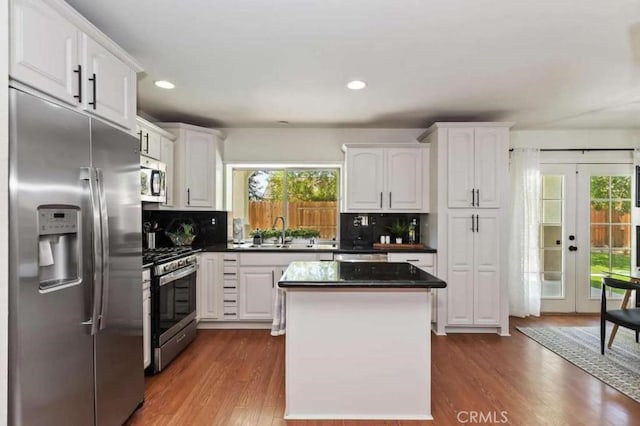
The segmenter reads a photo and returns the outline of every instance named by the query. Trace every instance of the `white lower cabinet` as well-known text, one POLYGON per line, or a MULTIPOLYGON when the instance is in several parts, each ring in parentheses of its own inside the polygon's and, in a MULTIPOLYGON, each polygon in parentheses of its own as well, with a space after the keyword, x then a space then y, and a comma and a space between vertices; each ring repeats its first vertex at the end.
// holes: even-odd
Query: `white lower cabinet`
POLYGON ((143 363, 145 370, 151 363, 151 310, 150 287, 150 270, 146 268, 143 272, 143 286, 142 290, 143 300, 143 363))
POLYGON ((205 320, 213 320, 218 319, 222 316, 223 310, 223 290, 222 286, 223 260, 223 255, 220 253, 202 253, 199 257, 199 268, 197 276, 197 286, 198 290, 197 299, 197 316, 200 321, 205 320))
MULTIPOLYGON (((437 277, 436 270, 436 253, 405 252, 392 252, 388 254, 388 262, 408 262, 431 274, 437 277)), ((432 322, 437 322, 437 299, 438 289, 432 289, 432 322)))
POLYGON ((494 326, 500 324, 500 279, 499 215, 497 211, 462 210, 448 214, 448 233, 449 237, 447 289, 448 293, 447 308, 449 325, 489 325, 494 326))
POLYGON ((276 268, 272 267, 244 267, 240 269, 239 294, 239 319, 244 320, 269 320, 273 318, 273 310, 276 279, 276 268))

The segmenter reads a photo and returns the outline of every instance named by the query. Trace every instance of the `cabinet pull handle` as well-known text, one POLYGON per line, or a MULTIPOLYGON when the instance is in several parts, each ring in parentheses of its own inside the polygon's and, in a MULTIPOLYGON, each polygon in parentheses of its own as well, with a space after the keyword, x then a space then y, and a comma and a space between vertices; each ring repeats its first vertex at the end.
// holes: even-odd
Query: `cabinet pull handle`
POLYGON ((190 188, 187 188, 187 205, 190 205, 190 188))
POLYGON ((140 152, 144 151, 142 149, 142 131, 141 129, 138 133, 140 146, 140 152))
POLYGON ((419 259, 407 259, 406 262, 419 262, 419 259))
POLYGON ((233 313, 224 313, 225 316, 234 316, 237 314, 233 313))
POLYGON ((472 218, 471 216, 472 222, 472 226, 471 231, 474 232, 475 232, 475 214, 472 214, 472 218))
POLYGON ((233 286, 223 286, 224 289, 234 289, 237 287, 233 286))
POLYGON ((476 191, 476 206, 479 207, 479 189, 474 190, 476 191))
POLYGON ((78 95, 74 95, 74 98, 78 99, 78 103, 82 103, 82 66, 78 65, 76 70, 72 71, 78 74, 78 95))
POLYGON ((392 192, 389 192, 389 208, 393 207, 392 206, 392 192))
POLYGON ((272 277, 272 288, 276 287, 275 286, 275 274, 273 270, 271 271, 272 277))
POLYGON ((477 214, 476 217, 476 232, 479 232, 479 214, 477 214))
POLYGON ((228 272, 228 273, 226 272, 222 274, 225 275, 236 275, 236 273, 228 272))
POLYGON ((224 299, 224 302, 233 303, 237 302, 235 301, 237 300, 232 300, 224 299))
POLYGON ((93 101, 88 103, 88 104, 93 106, 94 111, 97 107, 97 77, 95 73, 93 73, 91 78, 87 79, 93 83, 92 87, 93 95, 93 101))
POLYGON ((473 189, 471 189, 472 197, 472 206, 475 206, 475 190, 473 189))
POLYGON ((384 207, 383 206, 383 192, 380 192, 380 208, 384 207))
POLYGON ((238 260, 234 259, 224 259, 224 262, 235 262, 238 260))
POLYGON ((145 134, 146 144, 146 149, 145 151, 148 155, 149 151, 149 134, 147 133, 145 134))

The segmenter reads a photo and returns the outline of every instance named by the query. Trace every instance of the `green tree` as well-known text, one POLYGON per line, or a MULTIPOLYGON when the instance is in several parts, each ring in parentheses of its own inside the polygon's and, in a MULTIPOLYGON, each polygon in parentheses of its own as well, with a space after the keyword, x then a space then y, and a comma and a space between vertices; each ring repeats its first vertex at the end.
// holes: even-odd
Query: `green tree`
MULTIPOLYGON (((288 201, 336 201, 338 192, 337 173, 333 171, 313 170, 287 171, 286 178, 288 201)), ((284 189, 284 171, 273 171, 268 173, 268 179, 267 187, 264 198, 273 201, 279 201, 283 199, 284 189)))
POLYGON ((611 203, 612 210, 619 214, 625 214, 630 212, 631 205, 630 201, 631 195, 631 178, 627 176, 592 176, 590 183, 590 194, 592 201, 591 207, 596 210, 605 210, 609 208, 609 199, 611 203))

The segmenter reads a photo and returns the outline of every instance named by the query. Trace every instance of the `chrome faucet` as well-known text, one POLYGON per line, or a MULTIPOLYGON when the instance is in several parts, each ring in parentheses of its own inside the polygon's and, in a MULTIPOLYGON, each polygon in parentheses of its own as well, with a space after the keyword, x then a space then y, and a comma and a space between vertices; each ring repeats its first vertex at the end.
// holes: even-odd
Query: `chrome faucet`
POLYGON ((276 223, 277 223, 279 219, 282 220, 281 245, 285 245, 286 237, 286 222, 284 217, 280 216, 274 220, 274 221, 272 225, 272 229, 275 230, 276 223))

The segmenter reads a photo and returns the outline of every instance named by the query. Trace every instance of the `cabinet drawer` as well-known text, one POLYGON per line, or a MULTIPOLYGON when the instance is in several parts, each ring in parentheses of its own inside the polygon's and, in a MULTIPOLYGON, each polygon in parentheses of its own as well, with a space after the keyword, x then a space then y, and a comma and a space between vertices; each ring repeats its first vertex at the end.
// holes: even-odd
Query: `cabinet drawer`
POLYGON ((287 266, 294 261, 314 261, 318 259, 317 253, 304 253, 296 252, 294 253, 241 253, 239 261, 240 265, 245 266, 272 266, 276 265, 287 266))
POLYGON ((388 262, 408 262, 418 266, 428 266, 432 267, 434 265, 434 261, 435 255, 432 253, 388 253, 388 262))
POLYGON ((236 277, 237 275, 237 267, 233 266, 229 267, 230 266, 224 266, 223 270, 223 274, 225 278, 226 279, 230 279, 227 277, 236 277))
POLYGON ((225 280, 223 283, 223 289, 224 293, 237 293, 237 289, 238 285, 236 280, 225 280))
POLYGON ((237 306, 232 306, 234 307, 228 306, 224 306, 223 319, 227 320, 231 320, 238 319, 238 313, 237 306))
POLYGON ((225 266, 237 265, 238 261, 238 254, 230 253, 226 253, 223 255, 223 259, 225 266))

